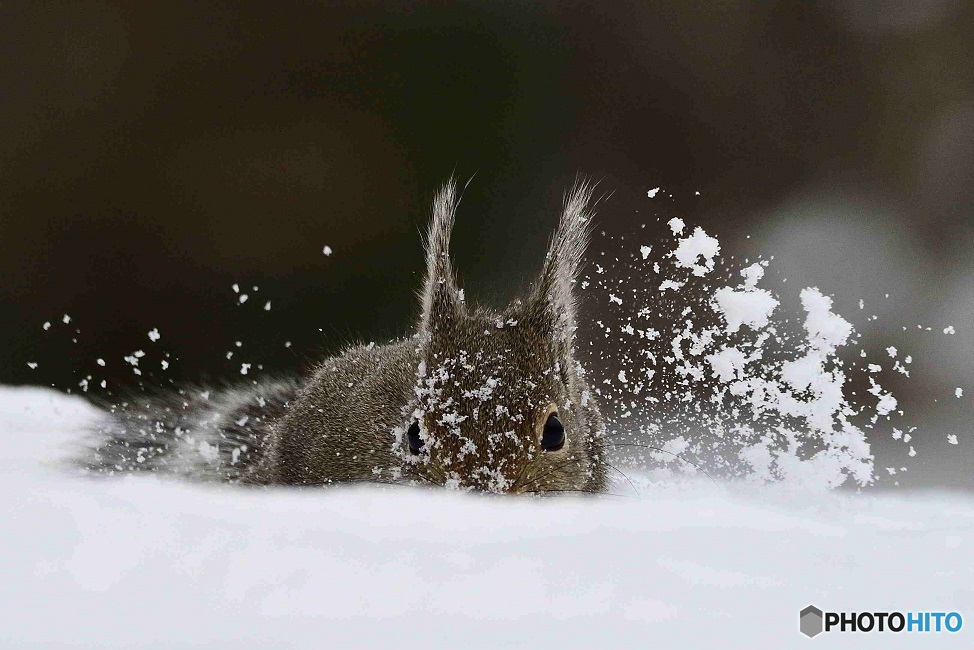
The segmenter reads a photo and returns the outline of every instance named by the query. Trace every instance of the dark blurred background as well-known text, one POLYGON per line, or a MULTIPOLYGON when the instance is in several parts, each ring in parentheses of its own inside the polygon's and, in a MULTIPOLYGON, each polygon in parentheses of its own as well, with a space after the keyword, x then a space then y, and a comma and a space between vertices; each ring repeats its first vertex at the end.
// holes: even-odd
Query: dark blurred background
POLYGON ((813 2, 395 2, 0 3, 0 383, 48 385, 78 391, 82 380, 114 386, 239 378, 242 362, 268 373, 296 368, 350 340, 382 340, 405 334, 416 317, 414 294, 422 262, 419 234, 432 193, 449 174, 474 178, 464 196, 452 248, 470 297, 506 301, 536 273, 564 190, 578 172, 593 176, 611 196, 600 208, 599 228, 617 236, 677 215, 719 237, 726 254, 775 256, 775 281, 792 292, 817 283, 856 324, 876 354, 892 344, 915 356, 913 379, 896 387, 902 404, 933 427, 916 462, 927 483, 962 484, 971 479, 971 371, 974 366, 974 4, 957 0, 820 0, 813 2), (138 377, 123 356, 145 350, 138 377), (956 448, 943 440, 948 429, 962 439, 956 448), (659 185, 665 190, 651 201, 645 192, 659 185))

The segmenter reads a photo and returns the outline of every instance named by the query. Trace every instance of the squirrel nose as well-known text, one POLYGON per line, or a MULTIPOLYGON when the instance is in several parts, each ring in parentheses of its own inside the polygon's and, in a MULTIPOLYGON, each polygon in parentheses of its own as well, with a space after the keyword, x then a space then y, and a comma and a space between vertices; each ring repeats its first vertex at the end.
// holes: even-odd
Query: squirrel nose
POLYGON ((420 433, 420 429, 418 420, 413 422, 407 431, 407 439, 410 452, 415 455, 419 454, 425 444, 421 438, 420 433))
POLYGON ((543 430, 542 441, 542 449, 545 451, 559 451, 564 447, 565 441, 565 432, 564 427, 557 414, 558 413, 550 413, 543 430))

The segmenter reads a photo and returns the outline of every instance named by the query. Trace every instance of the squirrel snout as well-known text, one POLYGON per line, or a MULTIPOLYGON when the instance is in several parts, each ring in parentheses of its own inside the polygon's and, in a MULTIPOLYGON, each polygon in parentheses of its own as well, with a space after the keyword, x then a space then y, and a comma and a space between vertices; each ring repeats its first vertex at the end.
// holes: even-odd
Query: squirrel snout
POLYGON ((407 441, 410 452, 414 455, 419 455, 425 444, 420 435, 420 429, 418 420, 414 420, 407 431, 407 441))

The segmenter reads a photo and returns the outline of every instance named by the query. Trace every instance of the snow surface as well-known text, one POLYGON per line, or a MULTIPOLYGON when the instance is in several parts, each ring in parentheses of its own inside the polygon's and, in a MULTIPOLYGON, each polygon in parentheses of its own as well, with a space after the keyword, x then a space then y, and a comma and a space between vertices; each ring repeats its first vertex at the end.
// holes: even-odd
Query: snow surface
POLYGON ((0 464, 6 497, 0 507, 0 612, 0 647, 204 648, 447 648, 932 647, 970 645, 974 634, 973 499, 959 494, 795 492, 776 486, 725 489, 705 481, 644 486, 639 496, 538 499, 476 496, 406 488, 271 490, 197 486, 152 478, 97 479, 75 476, 54 461, 68 453, 94 409, 81 400, 42 389, 0 388, 0 464), (828 634, 809 641, 798 632, 798 611, 809 604, 835 611, 960 611, 966 624, 957 634, 828 634))

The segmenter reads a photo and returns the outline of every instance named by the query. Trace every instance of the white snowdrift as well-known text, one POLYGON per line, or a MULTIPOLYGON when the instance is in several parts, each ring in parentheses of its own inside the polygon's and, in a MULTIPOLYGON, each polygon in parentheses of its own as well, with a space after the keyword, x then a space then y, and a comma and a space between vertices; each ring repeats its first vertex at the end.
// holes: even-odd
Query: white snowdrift
POLYGON ((1 389, 0 394, 0 456, 4 497, 0 511, 0 647, 306 648, 396 647, 407 648, 643 648, 930 647, 971 645, 974 634, 973 501, 960 495, 884 496, 801 494, 771 490, 732 494, 705 483, 647 490, 639 497, 588 499, 487 498, 413 489, 254 490, 201 487, 147 478, 98 480, 75 477, 50 463, 94 411, 77 399, 38 389, 1 389), (828 611, 959 611, 966 619, 957 634, 829 634, 808 640, 798 632, 798 611, 810 603, 828 611))

